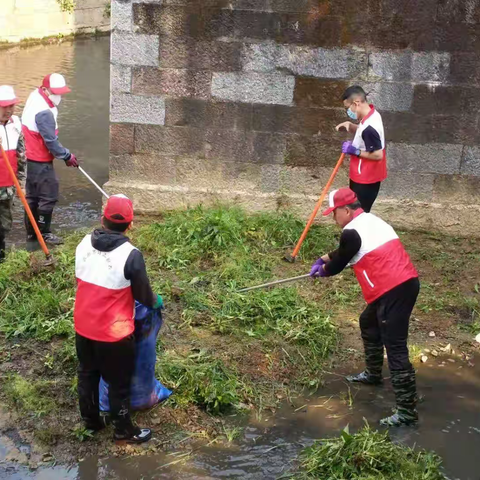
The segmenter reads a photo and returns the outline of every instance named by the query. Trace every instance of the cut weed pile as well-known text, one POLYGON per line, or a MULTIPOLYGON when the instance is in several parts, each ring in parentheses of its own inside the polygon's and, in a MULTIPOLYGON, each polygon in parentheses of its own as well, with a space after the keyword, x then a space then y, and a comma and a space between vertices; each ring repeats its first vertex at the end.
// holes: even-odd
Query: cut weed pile
POLYGON ((405 446, 395 444, 389 439, 388 432, 382 433, 372 430, 367 426, 354 435, 350 434, 346 428, 339 438, 321 440, 303 451, 300 458, 299 472, 293 478, 297 480, 319 479, 340 480, 348 479, 353 480, 445 480, 440 470, 440 459, 434 454, 424 451, 417 451, 405 446))
MULTIPOLYGON (((324 281, 304 281, 279 288, 238 294, 237 289, 276 279, 307 273, 313 260, 336 247, 339 231, 331 225, 314 225, 303 246, 300 260, 292 266, 281 259, 290 251, 304 228, 304 222, 287 213, 268 213, 249 215, 240 209, 219 206, 211 209, 198 208, 167 213, 161 221, 138 226, 131 235, 132 241, 144 254, 153 288, 165 298, 165 321, 158 347, 157 376, 174 394, 165 404, 149 412, 139 414, 137 421, 156 430, 162 445, 188 435, 218 435, 219 431, 212 417, 237 410, 275 408, 280 401, 307 387, 319 387, 325 362, 340 361, 352 356, 346 345, 358 350, 359 335, 355 325, 364 303, 352 271, 324 281), (344 348, 338 349, 340 337, 344 348), (351 329, 341 338, 346 327, 351 329)), ((45 443, 63 445, 64 455, 55 450, 57 459, 97 452, 111 447, 110 437, 105 434, 90 439, 81 433, 76 401, 75 354, 73 320, 75 289, 74 260, 75 248, 85 231, 68 236, 65 246, 55 251, 56 269, 35 271, 26 252, 14 249, 0 268, 0 375, 2 386, 0 400, 19 415, 13 425, 45 443), (88 440, 79 447, 76 438, 88 440)), ((480 278, 479 240, 439 238, 429 234, 408 233, 401 235, 423 278, 424 285, 415 314, 422 319, 414 328, 426 336, 431 328, 430 319, 447 324, 460 323, 467 329, 476 329, 479 296, 473 278, 480 278), (459 260, 451 258, 462 249, 467 253, 459 260)), ((442 330, 437 323, 435 327, 437 334, 442 330)))

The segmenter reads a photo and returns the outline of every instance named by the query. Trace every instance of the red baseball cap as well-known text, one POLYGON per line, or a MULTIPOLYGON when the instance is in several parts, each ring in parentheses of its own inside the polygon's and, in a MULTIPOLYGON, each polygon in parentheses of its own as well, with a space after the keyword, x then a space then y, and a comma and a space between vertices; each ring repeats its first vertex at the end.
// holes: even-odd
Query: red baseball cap
POLYGON ((133 220, 134 214, 132 201, 129 198, 122 194, 111 195, 107 202, 103 214, 105 218, 114 223, 131 223, 133 220))
POLYGON ((17 104, 19 103, 19 99, 17 98, 15 93, 13 87, 7 85, 3 85, 1 86, 0 87, 0 107, 6 107, 17 104))
POLYGON ((66 84, 66 80, 62 75, 57 73, 52 74, 48 75, 44 78, 42 83, 42 87, 48 88, 53 94, 57 95, 61 95, 66 94, 71 92, 71 90, 66 84))
POLYGON ((323 212, 323 216, 326 216, 333 212, 336 208, 345 206, 353 203, 357 201, 357 197, 355 193, 349 188, 342 188, 337 190, 332 191, 329 195, 329 208, 323 212))

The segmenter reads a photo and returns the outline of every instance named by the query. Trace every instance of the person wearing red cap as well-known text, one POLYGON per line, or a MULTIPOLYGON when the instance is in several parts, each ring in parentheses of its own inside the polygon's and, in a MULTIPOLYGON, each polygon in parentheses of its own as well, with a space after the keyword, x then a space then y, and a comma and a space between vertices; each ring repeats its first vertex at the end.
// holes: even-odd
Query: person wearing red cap
POLYGON ((365 351, 366 369, 361 374, 348 376, 347 381, 373 385, 382 384, 382 370, 385 347, 397 406, 396 411, 392 416, 382 419, 381 424, 391 426, 409 425, 417 422, 418 416, 416 409, 416 388, 415 371, 410 363, 407 342, 410 317, 418 295, 420 286, 417 272, 394 229, 381 219, 363 210, 354 192, 347 187, 331 192, 329 198, 329 208, 322 214, 327 215, 332 213, 337 224, 343 229, 338 247, 335 251, 319 258, 312 267, 310 274, 313 277, 325 277, 336 275, 345 269, 348 265, 352 266, 368 306, 360 316, 360 327, 365 351))
MULTIPOLYGON (((15 94, 14 89, 10 86, 4 85, 0 87, 0 142, 7 155, 7 157, 21 185, 24 186, 25 180, 25 144, 20 119, 14 115, 15 106, 20 102, 15 94)), ((5 259, 5 238, 12 227, 12 209, 15 192, 14 182, 2 156, 0 156, 0 264, 5 259)))
POLYGON ((337 125, 336 130, 344 129, 348 132, 355 134, 353 140, 344 142, 342 146, 342 152, 350 156, 350 187, 356 194, 365 212, 369 213, 379 193, 381 184, 387 177, 387 166, 384 127, 381 115, 367 100, 367 95, 361 86, 352 86, 347 88, 342 97, 343 103, 350 118, 360 122, 356 124, 349 121, 337 125))
POLYGON ((135 300, 150 308, 161 308, 163 304, 162 298, 152 292, 142 253, 132 245, 126 235, 133 221, 133 206, 131 200, 122 195, 113 195, 107 200, 102 219, 102 229, 96 229, 92 234, 86 235, 77 248, 75 265, 77 288, 74 312, 77 356, 79 361, 78 380, 79 403, 81 415, 87 429, 97 431, 105 426, 99 414, 99 382, 101 376, 109 385, 110 417, 114 426, 114 439, 139 444, 150 439, 152 432, 148 429, 140 429, 133 424, 130 415, 130 386, 135 364, 134 313, 135 300))
MULTIPOLYGON (((27 166, 26 198, 46 243, 52 245, 63 244, 63 240, 51 232, 51 221, 54 207, 58 200, 59 188, 59 183, 54 170, 53 161, 56 158, 63 160, 70 167, 79 167, 78 160, 70 151, 61 144, 58 138, 58 126, 57 122, 58 108, 63 96, 71 91, 62 75, 54 73, 45 77, 40 88, 33 91, 30 95, 25 106, 22 117, 23 130, 26 144, 27 166)), ((27 246, 32 242, 37 242, 34 230, 27 215, 25 215, 25 224, 27 232, 27 246)))

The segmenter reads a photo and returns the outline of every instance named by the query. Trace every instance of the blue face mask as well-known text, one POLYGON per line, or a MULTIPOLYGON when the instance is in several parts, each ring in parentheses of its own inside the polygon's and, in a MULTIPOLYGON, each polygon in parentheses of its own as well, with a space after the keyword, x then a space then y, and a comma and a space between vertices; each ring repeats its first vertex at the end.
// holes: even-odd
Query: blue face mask
POLYGON ((357 120, 358 118, 357 113, 352 111, 351 108, 348 108, 347 111, 347 115, 353 120, 357 120))

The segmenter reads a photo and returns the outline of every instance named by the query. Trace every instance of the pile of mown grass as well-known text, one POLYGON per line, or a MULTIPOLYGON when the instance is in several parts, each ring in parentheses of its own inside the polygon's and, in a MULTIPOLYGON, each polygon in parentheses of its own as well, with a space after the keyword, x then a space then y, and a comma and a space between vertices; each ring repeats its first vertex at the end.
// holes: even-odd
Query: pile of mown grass
POLYGON ((300 457, 299 471, 292 478, 299 480, 317 479, 346 480, 445 480, 440 470, 441 461, 437 455, 422 450, 418 451, 405 446, 393 443, 389 437, 388 432, 382 433, 372 430, 368 425, 355 434, 350 434, 346 428, 339 438, 321 440, 304 450, 300 457))
MULTIPOLYGON (((214 349, 208 345, 199 349, 196 342, 203 332, 219 337, 232 338, 242 347, 254 342, 268 354, 276 349, 282 350, 291 367, 296 369, 295 380, 315 386, 320 378, 318 371, 321 363, 334 349, 337 337, 328 312, 303 296, 298 285, 280 289, 240 294, 235 292, 242 286, 260 283, 273 278, 276 269, 283 266, 282 256, 296 241, 304 227, 303 222, 288 214, 276 213, 249 215, 240 209, 219 206, 211 209, 198 208, 166 214, 162 222, 142 226, 133 232, 132 241, 144 254, 154 289, 163 295, 167 304, 166 319, 174 326, 175 334, 169 337, 159 358, 157 372, 163 382, 176 391, 171 401, 179 406, 195 404, 215 414, 243 403, 260 404, 262 392, 254 375, 242 371, 242 363, 231 359, 220 341, 214 349)), ((55 252, 57 263, 55 269, 32 271, 28 254, 23 251, 13 251, 4 265, 0 266, 0 331, 6 338, 33 339, 50 344, 51 339, 60 339, 54 351, 46 350, 45 364, 51 374, 74 376, 75 357, 73 322, 73 309, 75 292, 74 251, 83 233, 77 233, 68 238, 66 244, 55 252)), ((302 254, 310 260, 335 245, 333 228, 315 226, 303 246, 302 254)), ((11 386, 6 392, 18 392, 19 377, 10 378, 11 386)))

